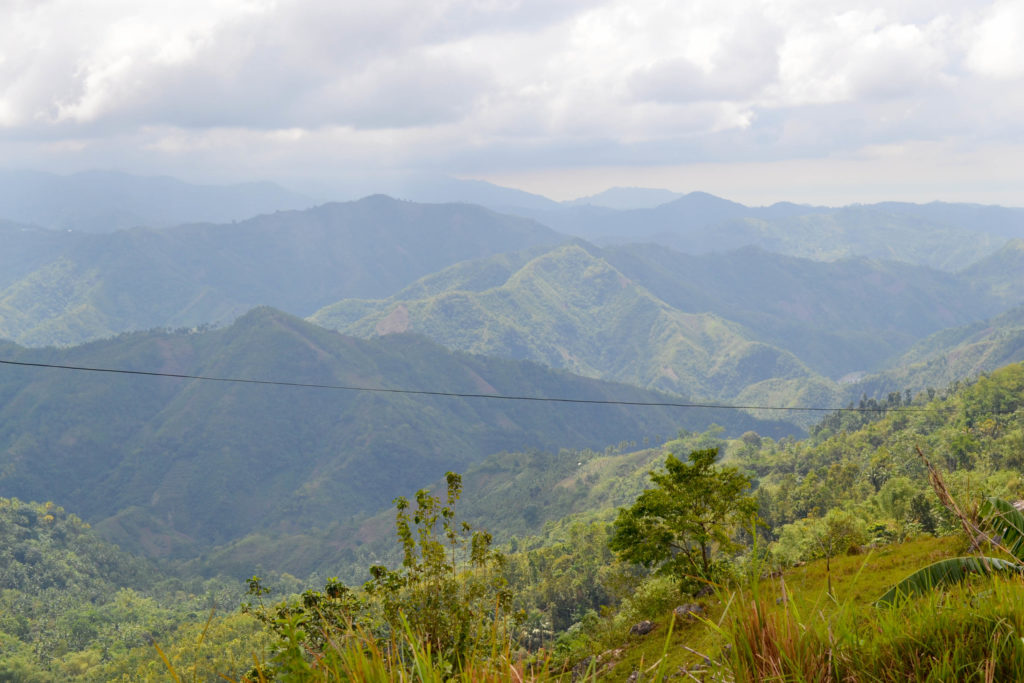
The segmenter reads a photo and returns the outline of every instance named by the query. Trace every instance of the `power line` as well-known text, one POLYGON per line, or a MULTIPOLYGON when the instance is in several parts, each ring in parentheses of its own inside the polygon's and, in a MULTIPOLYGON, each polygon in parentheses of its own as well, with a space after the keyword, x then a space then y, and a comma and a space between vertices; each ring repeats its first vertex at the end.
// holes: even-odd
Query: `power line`
POLYGON ((738 410, 880 413, 891 412, 940 412, 936 409, 907 406, 895 408, 887 407, 868 408, 854 407, 837 408, 831 407, 802 407, 700 403, 662 402, 567 398, 563 397, 544 397, 470 393, 388 388, 382 388, 223 377, 158 372, 6 360, 0 359, 0 363, 5 365, 89 372, 221 382, 280 386, 361 392, 518 401, 628 406, 738 410))

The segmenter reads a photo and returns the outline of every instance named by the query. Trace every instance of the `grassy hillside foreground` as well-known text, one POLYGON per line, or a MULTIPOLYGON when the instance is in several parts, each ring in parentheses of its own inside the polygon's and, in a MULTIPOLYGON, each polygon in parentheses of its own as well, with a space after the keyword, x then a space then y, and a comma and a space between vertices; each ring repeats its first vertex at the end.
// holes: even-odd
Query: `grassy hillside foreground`
POLYGON ((458 502, 463 480, 457 475, 397 506, 398 561, 370 568, 370 581, 360 588, 312 576, 303 581, 280 575, 250 582, 245 614, 224 598, 231 585, 167 579, 109 549, 88 555, 90 529, 52 506, 8 503, 0 507, 4 619, 0 624, 0 656, 13 680, 219 680, 403 680, 784 680, 789 681, 1020 680, 1024 673, 1024 585, 1019 578, 980 578, 887 608, 874 605, 889 586, 936 560, 972 552, 957 531, 959 523, 933 495, 918 449, 941 466, 950 489, 970 516, 983 496, 1021 499, 1020 459, 1024 453, 1024 365, 1017 364, 948 391, 889 401, 888 412, 833 414, 805 440, 763 438, 752 432, 726 442, 718 433, 682 434, 655 451, 575 453, 544 478, 517 477, 517 469, 551 470, 545 458, 506 454, 467 474, 464 506, 458 502), (636 470, 664 456, 716 445, 726 453, 719 466, 739 466, 752 478, 764 528, 754 536, 735 530, 745 548, 738 554, 718 554, 712 592, 692 594, 693 582, 628 564, 609 550, 609 524, 614 506, 628 504, 641 480, 636 470), (529 520, 508 517, 515 500, 536 505, 534 524, 547 520, 539 536, 517 538, 529 520), (461 526, 464 515, 507 541, 498 555, 489 535, 461 526), (826 545, 822 534, 834 523, 845 524, 843 540, 826 545), (97 578, 122 565, 118 580, 97 578))

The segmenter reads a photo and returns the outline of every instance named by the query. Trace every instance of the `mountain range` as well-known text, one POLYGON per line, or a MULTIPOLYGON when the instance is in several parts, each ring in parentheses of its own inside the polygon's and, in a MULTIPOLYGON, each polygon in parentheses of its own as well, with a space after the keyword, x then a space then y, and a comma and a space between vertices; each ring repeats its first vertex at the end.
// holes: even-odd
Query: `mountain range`
POLYGON ((833 208, 780 203, 765 207, 749 207, 701 192, 693 192, 656 207, 619 210, 593 205, 509 209, 520 215, 529 216, 561 232, 602 244, 657 243, 690 254, 720 252, 751 245, 778 253, 826 261, 855 256, 899 261, 953 271, 992 253, 1011 238, 1024 238, 1024 209, 962 204, 938 204, 919 205, 894 202, 833 208))
MULTIPOLYGON (((703 399, 727 400, 750 394, 750 387, 764 381, 829 382, 853 372, 878 369, 928 334, 978 320, 1003 308, 1008 297, 998 295, 994 277, 976 283, 969 274, 950 274, 918 266, 859 258, 826 263, 778 255, 751 247, 724 254, 693 256, 645 245, 604 248, 578 242, 549 249, 463 262, 424 278, 385 300, 344 300, 320 310, 309 320, 360 337, 410 331, 421 333, 450 348, 499 356, 529 359, 589 376, 607 378, 703 399)), ((995 272, 979 266, 970 272, 995 272)))
MULTIPOLYGON (((0 335, 0 360, 184 375, 178 379, 9 366, 0 367, 0 495, 56 501, 80 512, 108 538, 134 550, 239 569, 255 548, 302 567, 320 566, 352 548, 348 538, 389 507, 391 499, 505 451, 602 448, 721 424, 734 436, 748 430, 774 437, 801 433, 817 414, 750 413, 709 409, 565 404, 557 410, 538 402, 208 382, 194 376, 461 394, 494 394, 650 403, 733 403, 781 407, 838 406, 868 396, 940 386, 1024 357, 1024 240, 1020 240, 1019 210, 991 207, 888 204, 838 209, 783 204, 753 209, 708 195, 690 194, 652 208, 613 209, 665 196, 629 190, 564 205, 537 198, 523 217, 468 204, 421 204, 379 196, 222 222, 98 231, 41 227, 16 214, 0 222, 0 335), (319 559, 312 564, 296 560, 314 549, 319 559)), ((485 185, 475 188, 503 201, 516 198, 485 185)))
POLYGON ((199 221, 228 222, 280 210, 303 209, 317 204, 315 200, 268 182, 227 185, 206 185, 189 183, 165 176, 148 177, 110 171, 88 171, 67 175, 40 172, 7 170, 0 172, 0 216, 9 220, 57 230, 103 233, 141 226, 157 228, 199 221))
POLYGON ((670 397, 629 386, 578 377, 533 363, 453 353, 420 337, 400 334, 367 341, 340 335, 270 308, 258 308, 223 330, 136 333, 66 349, 27 349, 6 343, 0 350, 5 361, 347 387, 385 390, 361 391, 89 372, 9 365, 0 366, 0 492, 25 499, 65 501, 121 546, 158 555, 195 553, 258 531, 278 533, 320 527, 386 509, 394 496, 409 492, 491 453, 531 448, 590 447, 671 435, 680 428, 699 428, 716 421, 733 433, 753 429, 778 436, 800 432, 793 424, 760 421, 738 412, 621 405, 566 404, 556 410, 544 402, 460 397, 451 393, 664 403, 670 397), (432 393, 436 395, 391 393, 392 388, 432 393))
POLYGON ((564 237, 530 220, 496 214, 480 207, 465 205, 423 205, 377 196, 355 202, 324 205, 313 209, 270 214, 231 224, 193 224, 159 230, 142 228, 97 235, 49 232, 13 225, 0 227, 15 245, 19 259, 0 257, 0 264, 11 266, 0 277, 0 337, 28 345, 73 344, 130 330, 226 323, 256 305, 271 305, 303 316, 343 297, 386 296, 419 277, 465 259, 561 241, 564 237))

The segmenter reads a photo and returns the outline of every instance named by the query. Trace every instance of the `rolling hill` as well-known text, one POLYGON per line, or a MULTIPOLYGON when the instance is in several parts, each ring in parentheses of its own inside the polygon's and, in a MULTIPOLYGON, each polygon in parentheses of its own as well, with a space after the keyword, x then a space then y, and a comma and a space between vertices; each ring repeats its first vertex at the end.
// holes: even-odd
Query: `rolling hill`
POLYGON ((813 374, 792 354, 752 339, 746 329, 708 313, 685 313, 669 306, 580 244, 557 247, 523 264, 500 285, 473 292, 459 287, 471 283, 480 289, 500 279, 504 270, 520 265, 512 259, 491 260, 468 279, 469 269, 456 266, 451 274, 419 283, 411 289, 426 296, 416 299, 402 299, 403 293, 374 305, 364 302, 343 302, 321 310, 311 318, 312 322, 362 337, 409 331, 421 333, 450 348, 476 353, 532 360, 587 376, 598 377, 691 397, 716 398, 734 396, 747 385, 771 378, 807 378, 813 374), (449 283, 449 288, 437 292, 438 279, 449 283))
POLYGON ((562 206, 555 208, 524 207, 510 210, 520 215, 532 217, 557 230, 604 245, 643 242, 652 242, 691 254, 727 251, 745 246, 757 246, 773 252, 825 261, 854 256, 900 261, 954 271, 996 251, 1009 238, 1024 238, 1024 209, 961 204, 926 204, 885 203, 832 208, 780 203, 765 207, 749 207, 701 192, 693 192, 656 207, 618 210, 599 206, 562 206))
POLYGON ((364 337, 400 331, 417 331, 451 348, 515 358, 527 358, 587 375, 623 381, 686 395, 719 398, 787 395, 784 405, 797 395, 822 400, 835 395, 836 381, 850 372, 880 370, 888 359, 902 353, 928 334, 975 321, 1002 309, 1005 300, 963 276, 900 263, 853 259, 825 263, 746 248, 724 254, 692 256, 648 244, 601 249, 581 241, 569 245, 460 263, 423 278, 386 300, 344 300, 321 310, 310 319, 322 325, 364 337))
MULTIPOLYGON (((272 535, 327 526, 387 508, 393 498, 431 482, 448 469, 459 469, 496 451, 530 448, 592 447, 669 434, 718 422, 736 433, 749 429, 776 435, 799 432, 792 424, 759 422, 738 412, 602 405, 567 404, 557 409, 546 403, 316 389, 107 374, 3 365, 0 386, 0 495, 62 501, 124 547, 157 555, 191 554, 259 531, 272 535)), ((332 385, 415 389, 423 391, 649 401, 666 400, 663 395, 557 372, 536 364, 452 353, 417 336, 395 335, 368 341, 340 335, 272 309, 252 310, 229 328, 196 333, 136 333, 68 349, 27 349, 4 343, 0 355, 4 360, 332 385)))
POLYGON ((0 336, 26 345, 73 344, 132 330, 225 323, 256 305, 271 305, 303 316, 343 297, 384 297, 422 276, 462 260, 562 241, 562 237, 533 221, 501 215, 470 205, 420 205, 377 196, 354 202, 265 215, 235 224, 197 224, 159 230, 141 228, 100 235, 79 235, 75 233, 17 232, 25 260, 1 259, 0 284, 0 336))

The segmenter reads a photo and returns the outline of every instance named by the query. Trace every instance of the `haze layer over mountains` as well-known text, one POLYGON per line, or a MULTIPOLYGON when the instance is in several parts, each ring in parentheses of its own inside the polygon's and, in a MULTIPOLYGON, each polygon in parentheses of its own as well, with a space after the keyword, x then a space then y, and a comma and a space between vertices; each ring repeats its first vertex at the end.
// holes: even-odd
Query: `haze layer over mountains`
MULTIPOLYGON (((565 204, 479 182, 447 181, 408 187, 406 197, 463 202, 417 202, 381 195, 324 204, 270 185, 215 187, 97 172, 64 177, 10 172, 0 178, 0 332, 3 360, 339 386, 654 403, 724 403, 771 408, 838 407, 862 398, 939 386, 1024 358, 1024 210, 961 204, 878 204, 831 208, 783 204, 751 208, 706 194, 623 188, 565 204)), ((59 499, 122 544, 157 555, 191 556, 214 548, 234 548, 255 534, 279 540, 316 520, 359 520, 388 508, 391 499, 502 450, 596 448, 721 424, 730 434, 799 435, 819 416, 814 413, 627 406, 521 405, 482 400, 223 384, 169 378, 105 377, 54 369, 5 367, 0 400, 0 495, 59 499)))

